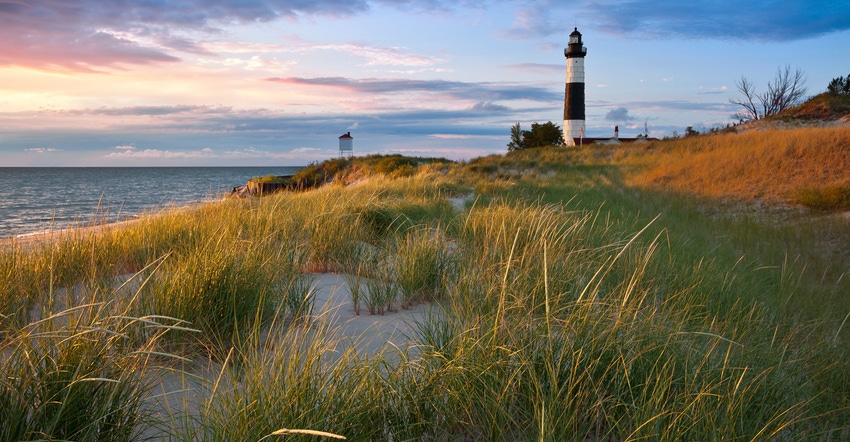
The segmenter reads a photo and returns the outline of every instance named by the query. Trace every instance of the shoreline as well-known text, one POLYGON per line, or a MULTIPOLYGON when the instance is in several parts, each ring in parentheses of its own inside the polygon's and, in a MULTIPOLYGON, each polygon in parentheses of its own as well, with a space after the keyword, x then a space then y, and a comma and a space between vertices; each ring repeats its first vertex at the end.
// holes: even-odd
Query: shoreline
POLYGON ((144 212, 116 220, 96 223, 88 222, 66 227, 22 233, 14 236, 0 236, 0 251, 16 247, 22 247, 29 248, 35 245, 55 240, 61 240, 65 237, 76 234, 98 234, 110 229, 126 227, 149 217, 171 212, 196 209, 202 205, 224 201, 229 197, 224 196, 216 199, 199 200, 178 206, 165 206, 154 212, 144 212))
POLYGON ((222 194, 212 198, 208 197, 200 200, 183 202, 179 205, 172 203, 161 206, 156 211, 143 211, 133 214, 125 214, 113 220, 107 220, 79 222, 67 222, 64 227, 52 228, 8 235, 0 234, 0 250, 17 242, 29 244, 73 233, 89 233, 94 230, 101 230, 126 226, 148 217, 180 210, 191 210, 206 204, 217 203, 227 200, 231 194, 222 194))
POLYGON ((134 223, 143 218, 143 215, 133 219, 129 219, 93 225, 90 224, 51 230, 34 232, 8 237, 0 237, 0 250, 5 250, 11 248, 20 247, 29 248, 37 244, 49 243, 54 240, 61 240, 68 236, 76 234, 92 234, 101 233, 109 229, 123 227, 134 223))
POLYGON ((0 168, 8 173, 0 174, 0 182, 9 192, 0 198, 0 242, 9 242, 15 239, 26 240, 30 236, 44 236, 52 231, 74 229, 80 226, 118 222, 175 207, 190 206, 200 202, 217 201, 230 195, 234 186, 244 185, 249 179, 270 174, 280 175, 294 173, 304 166, 223 166, 219 167, 62 167, 0 168))
POLYGON ((62 221, 60 227, 49 226, 39 230, 27 231, 18 233, 12 230, 12 234, 0 233, 0 242, 7 242, 14 239, 24 240, 30 237, 49 236, 57 232, 71 231, 114 224, 119 224, 143 218, 148 216, 174 210, 190 209, 196 206, 204 204, 218 202, 227 199, 230 193, 223 193, 212 197, 206 197, 202 199, 189 201, 185 201, 178 203, 170 202, 166 204, 157 206, 156 210, 151 210, 144 208, 138 212, 134 213, 121 213, 117 214, 113 217, 105 216, 98 216, 97 211, 86 220, 78 214, 71 220, 62 221))

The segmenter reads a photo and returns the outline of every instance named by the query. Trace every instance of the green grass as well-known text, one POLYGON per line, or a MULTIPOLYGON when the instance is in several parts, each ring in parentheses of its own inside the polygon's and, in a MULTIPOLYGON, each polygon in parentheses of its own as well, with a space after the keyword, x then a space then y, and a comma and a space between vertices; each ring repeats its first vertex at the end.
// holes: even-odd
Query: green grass
POLYGON ((796 200, 801 204, 809 208, 826 211, 846 211, 850 210, 850 184, 835 184, 825 186, 800 189, 796 195, 796 200))
POLYGON ((136 440, 146 436, 174 440, 316 440, 315 430, 359 440, 843 440, 850 436, 850 305, 847 260, 834 245, 850 242, 848 223, 836 218, 725 211, 718 201, 630 187, 624 184, 636 166, 618 153, 585 148, 526 151, 453 165, 399 162, 391 172, 351 186, 327 186, 311 192, 212 203, 186 211, 157 213, 119 228, 96 231, 82 230, 36 245, 13 244, 0 250, 0 410, 0 440, 136 440), (360 315, 396 315, 395 310, 427 303, 431 313, 408 333, 411 344, 364 353, 370 337, 343 338, 313 306, 313 271, 344 271, 360 315), (206 381, 197 380, 193 406, 161 410, 150 395, 165 369, 192 380, 204 373, 199 367, 214 367, 206 381), (454 211, 447 197, 473 194, 462 210, 454 211))
MULTIPOLYGON (((159 340, 172 329, 169 318, 157 317, 130 317, 115 303, 91 301, 43 318, 18 328, 6 328, 0 346, 2 382, 0 392, 0 440, 96 440, 109 441, 136 440, 155 425, 149 403, 152 386, 161 375, 160 365, 176 356, 157 351, 159 340)), ((106 298, 122 296, 117 289, 109 293, 106 298)), ((93 291, 90 300, 100 297, 93 291)))

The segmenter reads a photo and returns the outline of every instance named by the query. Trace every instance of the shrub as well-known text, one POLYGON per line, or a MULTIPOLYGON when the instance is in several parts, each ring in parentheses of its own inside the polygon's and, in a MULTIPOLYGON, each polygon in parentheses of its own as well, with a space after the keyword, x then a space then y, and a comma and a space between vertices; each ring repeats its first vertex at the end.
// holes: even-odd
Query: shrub
POLYGON ((850 182, 843 184, 836 184, 800 189, 795 195, 797 202, 809 208, 826 211, 850 210, 850 182))

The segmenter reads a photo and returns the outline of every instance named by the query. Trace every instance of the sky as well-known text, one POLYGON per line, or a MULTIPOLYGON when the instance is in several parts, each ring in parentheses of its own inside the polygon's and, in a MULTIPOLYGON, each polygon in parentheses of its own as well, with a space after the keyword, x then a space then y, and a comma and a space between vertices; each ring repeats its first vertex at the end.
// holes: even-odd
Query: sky
POLYGON ((612 136, 616 124, 621 137, 633 137, 647 129, 652 137, 682 134, 688 126, 703 130, 732 123, 739 108, 728 101, 740 97, 735 82, 747 77, 760 93, 782 67, 802 70, 810 96, 824 91, 831 78, 850 74, 850 1, 772 0, 733 1, 647 0, 502 1, 481 0, 0 0, 0 166, 297 166, 339 156, 338 136, 351 132, 355 155, 395 153, 462 160, 506 151, 511 125, 551 121, 562 127, 566 61, 563 50, 573 29, 579 29, 585 47, 587 137, 612 136))

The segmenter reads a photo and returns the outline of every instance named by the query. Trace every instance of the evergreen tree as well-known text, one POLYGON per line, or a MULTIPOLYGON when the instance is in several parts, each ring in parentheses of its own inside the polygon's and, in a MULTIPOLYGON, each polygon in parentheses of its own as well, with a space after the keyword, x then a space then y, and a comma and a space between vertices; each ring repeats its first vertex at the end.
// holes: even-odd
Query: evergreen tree
POLYGON ((563 134, 560 127, 550 121, 542 124, 532 123, 530 131, 522 130, 519 122, 511 127, 511 140, 507 145, 509 151, 531 148, 549 146, 564 146, 563 134))
POLYGON ((523 146, 527 148, 550 146, 564 146, 563 135, 560 127, 549 121, 543 124, 533 123, 530 131, 522 131, 523 146))
POLYGON ((839 77, 832 79, 827 88, 827 92, 834 95, 850 95, 850 74, 846 77, 839 77))
POLYGON ((509 151, 519 150, 524 148, 523 141, 523 132, 519 122, 511 127, 511 139, 507 146, 509 151))

